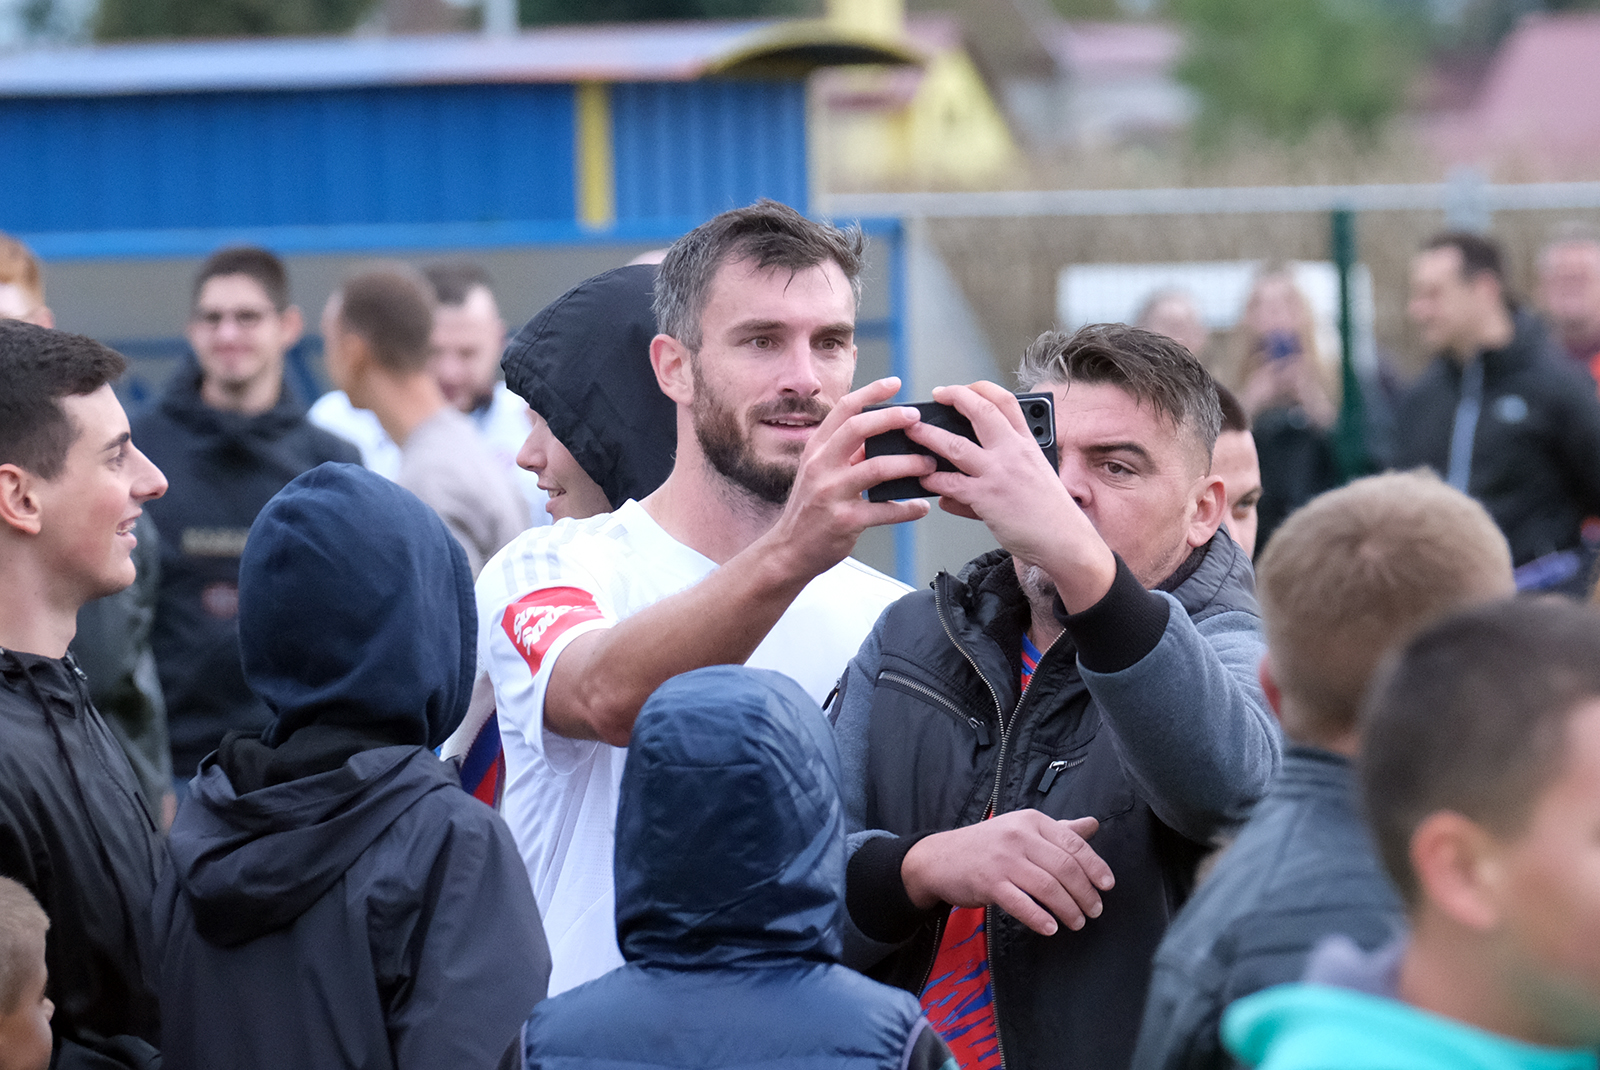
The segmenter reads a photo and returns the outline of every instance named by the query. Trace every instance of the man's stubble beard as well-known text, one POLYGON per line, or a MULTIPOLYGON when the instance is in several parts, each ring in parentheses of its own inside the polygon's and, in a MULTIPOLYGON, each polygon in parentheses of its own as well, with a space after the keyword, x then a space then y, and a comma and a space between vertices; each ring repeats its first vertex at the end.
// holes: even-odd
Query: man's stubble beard
MULTIPOLYGON (((708 462, 730 484, 768 505, 780 506, 786 503, 797 474, 800 453, 797 449, 792 458, 774 462, 763 461, 756 456, 746 429, 735 412, 721 401, 703 377, 698 359, 691 359, 691 367, 695 391, 691 411, 697 441, 708 462)), ((830 409, 816 398, 787 395, 755 407, 749 413, 751 425, 781 415, 805 415, 821 421, 830 409)))

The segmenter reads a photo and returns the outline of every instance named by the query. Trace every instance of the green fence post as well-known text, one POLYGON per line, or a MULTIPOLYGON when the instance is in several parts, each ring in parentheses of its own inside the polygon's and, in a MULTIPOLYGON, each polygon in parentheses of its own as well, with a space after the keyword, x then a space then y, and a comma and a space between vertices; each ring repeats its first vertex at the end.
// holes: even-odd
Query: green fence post
POLYGON ((1342 477, 1347 480, 1369 473, 1373 467, 1366 448, 1364 407, 1360 383, 1355 368, 1355 329, 1353 315, 1353 278, 1356 262, 1355 213, 1346 207, 1331 211, 1331 258, 1336 266, 1339 282, 1339 329, 1341 352, 1341 405, 1334 433, 1334 452, 1342 477))

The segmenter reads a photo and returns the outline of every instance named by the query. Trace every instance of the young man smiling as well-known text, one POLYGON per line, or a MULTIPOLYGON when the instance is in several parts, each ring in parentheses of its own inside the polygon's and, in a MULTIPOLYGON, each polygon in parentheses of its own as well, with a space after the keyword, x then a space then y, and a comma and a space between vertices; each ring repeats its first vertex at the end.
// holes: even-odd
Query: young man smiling
POLYGON ((238 247, 220 250, 203 263, 196 276, 187 335, 196 359, 177 368, 159 402, 135 418, 134 433, 151 458, 172 477, 174 491, 150 510, 161 543, 161 582, 151 640, 167 705, 175 789, 181 793, 200 762, 230 729, 260 729, 270 713, 243 682, 237 634, 238 563, 251 523, 268 500, 297 475, 328 460, 358 462, 356 447, 306 422, 304 406, 284 380, 285 354, 302 336, 302 315, 290 300, 287 273, 278 258, 262 248, 238 247))
POLYGON ((659 330, 650 347, 659 388, 676 404, 676 459, 661 488, 606 515, 523 534, 487 565, 478 586, 481 658, 493 683, 507 765, 504 807, 534 884, 552 953, 551 994, 558 993, 620 965, 613 910, 612 860, 617 791, 634 720, 645 700, 664 680, 698 666, 743 662, 784 672, 820 702, 880 611, 906 588, 846 557, 865 527, 920 517, 927 503, 869 503, 861 493, 884 479, 929 473, 934 463, 924 456, 855 461, 867 436, 915 422, 915 409, 861 410, 893 395, 898 383, 887 379, 850 393, 860 235, 818 224, 779 204, 765 202, 719 216, 682 238, 668 253, 654 289, 659 330))
POLYGON ((86 681, 67 652, 82 604, 127 587, 134 579, 132 528, 144 505, 166 491, 166 478, 131 442, 128 421, 109 384, 124 370, 124 358, 89 339, 20 323, 0 322, 0 591, 0 791, 0 874, 22 883, 39 901, 53 922, 45 944, 61 1066, 104 1065, 82 1049, 92 1048, 116 1064, 159 1039, 155 1002, 140 974, 140 951, 159 859, 156 829, 125 755, 89 700, 86 681))
POLYGON ((1255 672, 1264 650, 1248 558, 1231 538, 1217 534, 1226 510, 1223 481, 1212 473, 1212 449, 1221 419, 1214 382, 1179 342, 1138 328, 1101 324, 1067 336, 1048 331, 1027 350, 1017 376, 1025 388, 1054 394, 1060 466, 1054 471, 1034 442, 1014 396, 992 383, 936 388, 933 399, 953 405, 974 422, 978 444, 921 423, 907 433, 958 467, 921 480, 949 511, 982 520, 1002 547, 896 603, 878 622, 842 681, 837 724, 853 853, 847 871, 847 906, 860 936, 846 961, 917 995, 965 1070, 1127 1066, 1156 945, 1192 883, 1195 864, 1218 836, 1243 820, 1277 771, 1281 744, 1255 672))

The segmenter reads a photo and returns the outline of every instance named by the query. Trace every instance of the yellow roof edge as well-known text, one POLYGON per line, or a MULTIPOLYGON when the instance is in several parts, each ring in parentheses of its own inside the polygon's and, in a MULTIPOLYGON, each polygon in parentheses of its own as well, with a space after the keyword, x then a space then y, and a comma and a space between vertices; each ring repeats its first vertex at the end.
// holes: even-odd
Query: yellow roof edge
POLYGON ((740 39, 735 46, 709 62, 703 72, 703 76, 766 75, 792 76, 827 66, 864 64, 924 66, 928 57, 904 39, 840 28, 824 19, 789 20, 759 29, 740 39))

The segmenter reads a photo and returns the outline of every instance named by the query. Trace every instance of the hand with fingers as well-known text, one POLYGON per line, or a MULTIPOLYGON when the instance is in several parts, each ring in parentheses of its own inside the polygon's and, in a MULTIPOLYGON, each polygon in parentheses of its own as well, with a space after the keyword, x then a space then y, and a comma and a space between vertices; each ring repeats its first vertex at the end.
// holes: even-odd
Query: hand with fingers
POLYGON ((923 500, 876 503, 863 499, 866 489, 888 479, 923 476, 934 470, 934 459, 919 454, 865 458, 865 440, 887 431, 907 429, 921 419, 915 407, 894 407, 863 411, 867 406, 886 401, 899 390, 899 380, 890 376, 843 396, 814 432, 806 446, 784 511, 764 540, 771 540, 767 551, 791 558, 797 575, 815 576, 849 555, 861 533, 868 527, 914 520, 926 515, 930 506, 923 500))
POLYGON ((940 496, 943 510, 983 521, 1003 548, 1020 560, 1043 567, 1050 574, 1069 609, 1076 611, 1092 605, 1109 587, 1116 570, 1114 555, 1034 441, 1017 399, 1009 390, 991 382, 981 381, 965 386, 936 387, 933 400, 953 406, 971 421, 979 440, 975 442, 923 422, 907 428, 909 438, 945 457, 958 468, 957 472, 934 472, 921 480, 924 488, 940 496))
POLYGON ((959 907, 997 906, 1038 933, 1052 936, 1062 924, 1075 931, 1102 912, 1101 894, 1116 883, 1109 867, 1086 842, 1099 829, 1094 817, 1058 821, 1031 809, 1004 813, 976 824, 928 836, 915 843, 902 861, 901 876, 912 903, 925 910, 940 902, 959 907))

